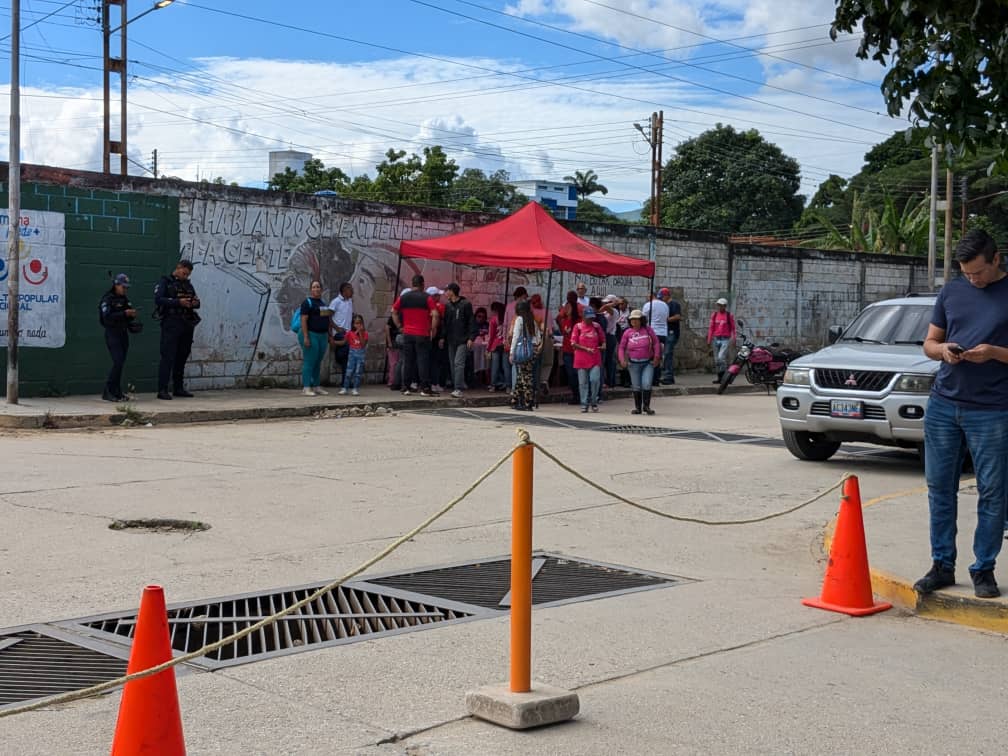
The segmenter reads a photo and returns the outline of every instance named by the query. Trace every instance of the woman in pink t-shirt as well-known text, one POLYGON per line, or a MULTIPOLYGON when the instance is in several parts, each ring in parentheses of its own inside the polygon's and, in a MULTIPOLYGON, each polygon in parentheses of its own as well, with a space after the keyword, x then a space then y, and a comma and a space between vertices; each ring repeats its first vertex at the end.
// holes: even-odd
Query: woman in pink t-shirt
POLYGON ((648 326, 644 324, 644 316, 642 310, 636 309, 631 312, 628 319, 629 327, 623 332, 618 349, 618 358, 621 368, 627 369, 630 375, 635 406, 631 413, 639 415, 643 412, 649 415, 655 414, 650 405, 654 370, 660 365, 662 356, 661 344, 655 332, 648 326))
POLYGON ((578 374, 582 412, 587 413, 590 405, 593 412, 598 412, 598 399, 600 384, 602 357, 605 349, 605 335, 602 329, 595 321, 595 310, 587 306, 582 313, 582 320, 574 325, 571 333, 570 342, 573 349, 573 366, 578 374))

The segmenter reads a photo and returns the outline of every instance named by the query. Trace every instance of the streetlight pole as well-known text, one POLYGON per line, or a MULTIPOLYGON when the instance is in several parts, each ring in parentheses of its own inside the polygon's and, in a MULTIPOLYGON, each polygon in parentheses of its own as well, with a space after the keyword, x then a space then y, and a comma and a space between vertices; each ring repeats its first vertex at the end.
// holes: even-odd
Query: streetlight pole
POLYGON ((6 400, 8 404, 19 404, 19 372, 18 367, 19 323, 20 227, 21 198, 20 191, 20 78, 19 65, 20 31, 20 0, 11 0, 11 65, 8 190, 9 199, 7 231, 8 235, 7 276, 7 381, 6 400))
POLYGON ((120 158, 120 174, 125 177, 127 173, 128 162, 127 147, 127 36, 126 27, 134 21, 152 12, 166 7, 175 0, 158 0, 149 8, 131 19, 127 20, 127 0, 102 0, 103 70, 103 98, 104 108, 103 131, 103 172, 107 174, 111 172, 111 154, 118 154, 120 158), (119 140, 111 140, 110 79, 112 73, 119 74, 120 94, 120 113, 119 140), (118 58, 111 57, 112 35, 118 32, 120 39, 120 53, 118 58), (117 6, 119 10, 118 26, 111 27, 111 6, 117 6))

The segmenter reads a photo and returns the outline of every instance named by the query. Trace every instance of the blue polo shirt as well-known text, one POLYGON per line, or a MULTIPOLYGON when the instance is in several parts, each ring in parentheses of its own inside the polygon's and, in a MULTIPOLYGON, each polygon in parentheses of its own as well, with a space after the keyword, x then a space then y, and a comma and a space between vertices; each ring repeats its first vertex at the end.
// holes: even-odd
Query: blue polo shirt
MULTIPOLYGON (((945 341, 956 343, 966 349, 985 343, 995 346, 1008 347, 1008 275, 1000 280, 983 288, 976 287, 963 277, 957 278, 942 287, 937 297, 931 320, 932 324, 945 330, 945 341)), ((1008 364, 995 360, 990 360, 984 363, 960 362, 957 366, 942 362, 932 389, 934 395, 952 402, 965 409, 1008 410, 1008 364)))

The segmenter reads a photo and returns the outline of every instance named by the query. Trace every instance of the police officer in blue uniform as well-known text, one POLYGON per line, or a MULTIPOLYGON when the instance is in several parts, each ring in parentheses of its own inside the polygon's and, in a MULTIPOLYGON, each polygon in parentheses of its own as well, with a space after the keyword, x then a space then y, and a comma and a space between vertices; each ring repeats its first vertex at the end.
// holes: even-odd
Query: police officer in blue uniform
POLYGON ((172 275, 161 277, 155 289, 156 316, 161 320, 160 358, 158 376, 158 398, 164 400, 175 398, 189 398, 194 395, 185 390, 183 382, 185 364, 190 354, 196 325, 200 322, 200 317, 196 311, 200 306, 200 301, 189 279, 194 265, 188 260, 182 259, 178 263, 172 275), (169 379, 171 379, 173 391, 169 394, 169 379))
POLYGON ((124 273, 119 273, 114 278, 112 288, 102 296, 99 306, 99 320, 105 331, 105 341, 112 360, 112 366, 104 387, 102 398, 107 401, 121 401, 125 399, 121 386, 122 373, 129 346, 129 332, 141 325, 135 322, 137 311, 129 301, 127 294, 130 283, 128 276, 124 273))

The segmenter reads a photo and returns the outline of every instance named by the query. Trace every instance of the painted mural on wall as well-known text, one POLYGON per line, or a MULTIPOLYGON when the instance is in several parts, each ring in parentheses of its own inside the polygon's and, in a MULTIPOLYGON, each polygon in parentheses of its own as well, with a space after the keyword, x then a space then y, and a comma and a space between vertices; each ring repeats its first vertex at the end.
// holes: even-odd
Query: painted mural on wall
MULTIPOLYGON (((25 347, 62 348, 66 339, 65 315, 66 263, 65 221, 63 213, 44 211, 24 211, 15 226, 21 238, 20 269, 16 271, 9 270, 5 260, 0 260, 0 340, 6 349, 7 331, 7 310, 11 306, 7 291, 9 275, 20 276, 18 301, 19 315, 19 346, 25 347)), ((0 216, 0 235, 5 247, 13 226, 8 215, 3 212, 0 216)))
MULTIPOLYGON (((326 301, 336 296, 343 281, 354 284, 354 311, 363 315, 378 349, 395 285, 399 241, 444 235, 457 230, 451 223, 395 217, 350 215, 321 208, 303 208, 237 203, 208 199, 183 199, 180 203, 180 255, 194 262, 193 280, 202 297, 201 322, 193 349, 193 362, 224 363, 223 375, 253 381, 265 375, 294 375, 299 371, 301 356, 296 336, 289 328, 292 312, 303 303, 312 280, 321 280, 326 301)), ((428 278, 449 280, 451 264, 404 260, 400 279, 408 282, 414 272, 423 272, 428 278)))

